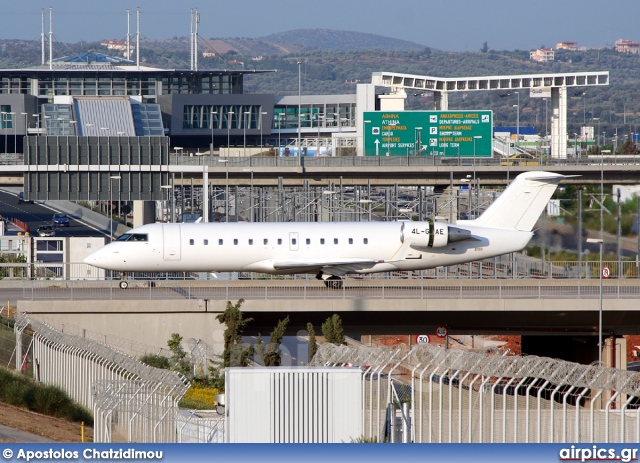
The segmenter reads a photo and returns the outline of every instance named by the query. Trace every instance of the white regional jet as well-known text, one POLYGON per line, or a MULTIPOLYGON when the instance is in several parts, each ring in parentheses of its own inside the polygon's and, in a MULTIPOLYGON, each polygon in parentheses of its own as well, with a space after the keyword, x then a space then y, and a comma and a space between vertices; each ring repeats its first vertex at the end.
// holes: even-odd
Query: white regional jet
MULTIPOLYGON (((422 222, 406 221, 381 222, 241 223, 161 223, 144 225, 130 231, 86 258, 84 262, 100 268, 122 272, 255 272, 273 274, 309 273, 324 281, 327 287, 341 288, 343 274, 419 270, 485 259, 523 249, 533 236, 533 227, 564 176, 556 173, 535 171, 520 174, 482 215, 474 220, 459 221, 454 225, 427 220, 422 222)), ((124 279, 120 285, 125 289, 128 283, 124 279)))

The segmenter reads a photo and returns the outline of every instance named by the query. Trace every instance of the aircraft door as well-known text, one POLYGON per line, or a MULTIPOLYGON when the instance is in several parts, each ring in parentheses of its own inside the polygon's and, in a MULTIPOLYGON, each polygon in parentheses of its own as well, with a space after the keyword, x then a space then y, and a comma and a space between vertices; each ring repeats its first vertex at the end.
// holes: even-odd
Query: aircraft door
POLYGON ((181 239, 180 226, 177 224, 163 224, 163 238, 164 260, 181 260, 181 239))
POLYGON ((292 232, 290 233, 289 234, 289 245, 290 251, 298 251, 299 249, 299 242, 298 233, 296 232, 292 232))

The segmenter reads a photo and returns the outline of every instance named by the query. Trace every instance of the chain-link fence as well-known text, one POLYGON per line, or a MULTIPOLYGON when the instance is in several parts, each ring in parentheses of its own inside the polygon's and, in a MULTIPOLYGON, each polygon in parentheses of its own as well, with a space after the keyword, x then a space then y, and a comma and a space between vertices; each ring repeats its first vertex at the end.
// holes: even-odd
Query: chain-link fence
POLYGON ((316 365, 359 366, 364 372, 363 396, 363 420, 364 438, 396 442, 640 442, 640 373, 592 365, 583 365, 542 357, 506 357, 495 351, 475 352, 424 345, 406 349, 335 346, 326 344, 321 346, 312 363, 316 365))

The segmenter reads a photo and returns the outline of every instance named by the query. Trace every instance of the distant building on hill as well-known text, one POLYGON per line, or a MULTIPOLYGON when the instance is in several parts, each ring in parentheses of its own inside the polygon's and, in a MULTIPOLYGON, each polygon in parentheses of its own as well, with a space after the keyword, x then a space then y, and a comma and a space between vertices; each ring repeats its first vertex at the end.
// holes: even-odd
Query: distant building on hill
POLYGON ((635 41, 629 40, 624 40, 620 39, 615 42, 615 50, 621 53, 640 54, 640 43, 635 41))
POLYGON ((550 48, 540 48, 530 52, 530 59, 534 61, 541 62, 546 62, 554 60, 554 50, 550 48))
POLYGON ((556 47, 557 50, 562 50, 577 51, 578 49, 578 44, 577 42, 567 41, 563 41, 561 42, 557 42, 556 47))

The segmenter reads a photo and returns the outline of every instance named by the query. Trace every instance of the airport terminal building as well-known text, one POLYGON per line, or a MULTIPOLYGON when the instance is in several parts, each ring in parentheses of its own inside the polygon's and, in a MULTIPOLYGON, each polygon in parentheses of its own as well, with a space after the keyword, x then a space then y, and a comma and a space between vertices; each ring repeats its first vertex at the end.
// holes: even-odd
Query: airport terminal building
MULTIPOLYGON (((325 146, 331 151, 336 139, 345 139, 345 146, 353 145, 357 122, 357 95, 288 96, 277 102, 273 94, 244 94, 244 75, 274 72, 267 70, 208 70, 164 69, 144 67, 126 59, 91 52, 52 60, 50 65, 24 69, 0 69, 0 149, 5 153, 24 153, 23 136, 32 135, 80 137, 170 137, 169 145, 193 152, 207 152, 213 149, 250 146, 257 148, 289 145, 295 138, 313 138, 311 145, 325 146)), ((234 155, 238 152, 232 149, 220 155, 234 155)))

